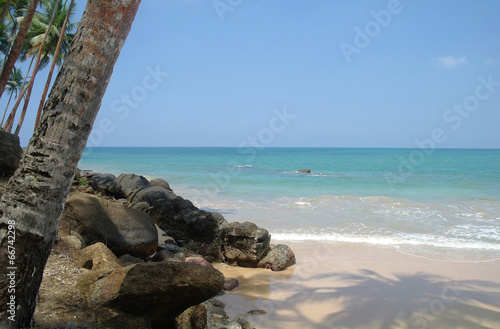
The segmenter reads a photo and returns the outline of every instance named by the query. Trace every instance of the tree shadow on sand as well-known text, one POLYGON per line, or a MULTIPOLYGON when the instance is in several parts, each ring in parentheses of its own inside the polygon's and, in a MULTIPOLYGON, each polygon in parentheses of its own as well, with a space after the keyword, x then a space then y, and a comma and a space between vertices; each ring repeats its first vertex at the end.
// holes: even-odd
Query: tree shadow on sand
POLYGON ((355 273, 333 273, 316 276, 307 280, 321 283, 312 288, 305 281, 294 287, 294 294, 285 300, 284 304, 295 317, 296 321, 306 324, 303 328, 436 328, 500 328, 500 284, 484 281, 452 281, 448 278, 422 273, 412 275, 396 274, 386 277, 369 270, 360 270, 355 273), (333 310, 325 316, 313 322, 308 314, 304 313, 303 305, 322 305, 333 310))

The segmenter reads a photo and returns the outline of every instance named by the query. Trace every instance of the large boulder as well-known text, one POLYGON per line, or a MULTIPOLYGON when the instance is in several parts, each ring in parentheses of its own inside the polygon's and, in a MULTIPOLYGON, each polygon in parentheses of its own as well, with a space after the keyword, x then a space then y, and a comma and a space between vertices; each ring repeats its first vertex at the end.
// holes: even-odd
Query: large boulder
POLYGON ((146 187, 136 190, 127 197, 131 205, 145 202, 152 206, 153 206, 163 201, 169 201, 174 200, 178 198, 176 194, 170 190, 167 189, 162 186, 146 186, 146 187))
POLYGON ((112 174, 103 174, 95 173, 97 174, 93 174, 86 176, 89 177, 88 181, 88 185, 90 186, 96 191, 104 194, 108 194, 108 189, 117 177, 112 174))
POLYGON ((209 257, 213 260, 220 260, 222 256, 220 252, 220 234, 221 230, 227 223, 223 216, 217 213, 204 211, 199 209, 190 201, 177 196, 175 193, 162 186, 148 186, 134 192, 129 195, 130 207, 138 209, 144 209, 153 219, 156 224, 169 236, 173 238, 177 241, 181 241, 200 254, 209 257))
POLYGON ((169 236, 173 237, 176 241, 180 240, 201 242, 210 244, 217 239, 220 233, 220 229, 228 224, 223 216, 218 213, 204 211, 199 209, 193 205, 191 201, 178 198, 169 200, 163 200, 156 203, 149 211, 150 216, 154 218, 158 226, 169 236))
POLYGON ((271 237, 267 230, 259 227, 255 223, 247 222, 242 223, 234 222, 227 225, 222 231, 222 239, 225 261, 231 265, 236 265, 244 267, 256 267, 260 261, 268 251, 271 237))
POLYGON ((112 182, 108 188, 108 192, 116 198, 118 199, 122 198, 126 198, 136 190, 149 186, 150 186, 150 183, 145 177, 133 174, 121 174, 112 182))
POLYGON ((186 309, 203 302, 217 295, 224 286, 224 276, 214 268, 201 266, 190 263, 163 262, 161 263, 141 263, 115 269, 103 277, 98 275, 94 276, 95 281, 90 280, 88 275, 78 286, 83 295, 87 297, 89 304, 97 308, 102 307, 109 308, 136 315, 148 314, 153 328, 164 328, 186 309))
POLYGON ((18 136, 0 130, 0 177, 5 177, 12 176, 16 170, 19 166, 23 151, 20 145, 20 141, 18 136))
POLYGON ((155 253, 158 242, 158 233, 153 221, 147 214, 104 199, 90 194, 75 192, 68 197, 63 214, 61 218, 60 230, 65 232, 74 231, 78 233, 84 238, 86 245, 90 245, 99 242, 103 243, 118 256, 125 254, 129 254, 137 257, 144 258, 155 253))
POLYGON ((294 252, 288 246, 283 244, 279 244, 271 249, 263 259, 259 262, 257 267, 262 268, 270 269, 273 271, 281 271, 295 264, 296 260, 294 252))

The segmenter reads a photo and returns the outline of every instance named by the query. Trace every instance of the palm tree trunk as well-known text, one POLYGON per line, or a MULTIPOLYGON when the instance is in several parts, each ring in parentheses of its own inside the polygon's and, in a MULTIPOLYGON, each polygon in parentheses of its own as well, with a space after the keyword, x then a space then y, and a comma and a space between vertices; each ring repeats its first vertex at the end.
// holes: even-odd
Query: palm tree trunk
POLYGON ((12 98, 13 93, 11 93, 7 104, 5 109, 4 112, 1 123, 0 124, 0 130, 3 125, 6 114, 12 98))
POLYGON ((22 23, 8 57, 4 64, 4 66, 0 75, 0 99, 2 96, 4 91, 10 75, 15 64, 21 51, 22 45, 36 10, 39 0, 31 0, 28 5, 27 10, 22 23))
POLYGON ((42 112, 48 90, 51 82, 57 59, 59 55, 67 24, 74 5, 74 0, 71 0, 70 6, 69 6, 67 14, 63 23, 58 41, 49 72, 49 73, 43 92, 38 109, 34 127, 35 131, 38 125, 42 112))
POLYGON ((9 10, 11 4, 11 0, 7 0, 5 5, 4 6, 4 7, 0 13, 0 23, 3 23, 4 21, 5 15, 9 10))
POLYGON ((41 121, 24 154, 19 168, 11 179, 0 202, 0 316, 0 328, 21 328, 31 325, 38 290, 46 262, 57 235, 58 226, 64 203, 76 171, 78 162, 84 149, 118 56, 128 34, 141 0, 94 0, 88 2, 76 35, 46 103, 41 121), (14 249, 9 243, 12 230, 15 234, 14 249), (12 312, 7 303, 15 300, 15 306, 12 312), (15 250, 14 257, 8 258, 10 249, 15 250), (15 286, 15 294, 9 291, 9 285, 15 286), (6 274, 13 278, 12 282, 6 274))
POLYGON ((17 99, 15 104, 8 117, 4 127, 3 126, 3 130, 10 133, 12 129, 14 120, 19 104, 24 96, 27 90, 27 87, 26 82, 28 78, 31 68, 35 59, 33 56, 29 66, 26 74, 20 87, 20 90, 17 96, 17 99))
POLYGON ((36 75, 39 69, 44 46, 52 25, 57 12, 57 10, 61 0, 57 0, 56 4, 55 4, 51 18, 46 30, 42 41, 39 46, 39 50, 37 56, 34 69, 29 83, 28 88, 20 118, 17 126, 15 131, 15 135, 19 135, 20 130, 24 120, 27 110, 31 95, 32 90, 36 75))

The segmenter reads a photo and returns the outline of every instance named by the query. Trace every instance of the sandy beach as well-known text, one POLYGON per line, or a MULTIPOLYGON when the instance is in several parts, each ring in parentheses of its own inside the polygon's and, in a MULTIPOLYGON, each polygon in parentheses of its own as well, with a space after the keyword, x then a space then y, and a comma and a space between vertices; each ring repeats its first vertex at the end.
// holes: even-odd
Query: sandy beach
POLYGON ((500 261, 482 262, 462 262, 438 261, 401 253, 394 249, 360 244, 327 244, 307 242, 285 242, 296 252, 297 265, 282 272, 272 272, 268 270, 237 268, 222 264, 215 265, 227 278, 237 278, 241 286, 219 298, 226 303, 229 316, 245 316, 256 328, 265 329, 377 328, 500 328, 500 261), (268 314, 248 317, 247 312, 255 309, 265 310, 268 314))

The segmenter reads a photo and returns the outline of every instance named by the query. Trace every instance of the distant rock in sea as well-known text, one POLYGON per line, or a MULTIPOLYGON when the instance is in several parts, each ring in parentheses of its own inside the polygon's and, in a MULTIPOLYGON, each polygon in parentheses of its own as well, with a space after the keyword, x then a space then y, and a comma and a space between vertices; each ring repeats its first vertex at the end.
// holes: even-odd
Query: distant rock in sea
POLYGON ((297 171, 300 173, 311 173, 311 169, 301 169, 297 171))

